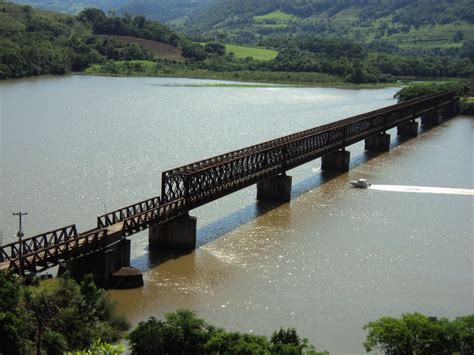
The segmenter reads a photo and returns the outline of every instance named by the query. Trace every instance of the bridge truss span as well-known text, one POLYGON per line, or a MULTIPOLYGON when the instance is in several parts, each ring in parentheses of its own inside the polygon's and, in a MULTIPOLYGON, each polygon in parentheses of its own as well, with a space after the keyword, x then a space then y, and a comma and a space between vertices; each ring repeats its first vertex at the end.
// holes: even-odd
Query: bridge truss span
POLYGON ((282 137, 266 142, 166 171, 162 173, 162 187, 161 196, 164 201, 171 201, 182 198, 186 201, 186 206, 190 209, 200 206, 228 194, 279 174, 284 173, 288 170, 367 138, 419 117, 424 114, 438 110, 453 103, 456 99, 453 92, 445 92, 425 96, 345 119, 282 137))
POLYGON ((62 261, 67 261, 103 249, 106 244, 107 230, 105 229, 92 230, 78 235, 75 224, 61 228, 25 239, 20 242, 18 241, 2 246, 0 257, 0 271, 7 269, 12 269, 18 272, 40 272, 58 264, 62 261))
POLYGON ((144 212, 154 209, 160 206, 161 202, 160 196, 157 196, 119 209, 105 214, 97 217, 97 228, 105 228, 120 222, 144 212))

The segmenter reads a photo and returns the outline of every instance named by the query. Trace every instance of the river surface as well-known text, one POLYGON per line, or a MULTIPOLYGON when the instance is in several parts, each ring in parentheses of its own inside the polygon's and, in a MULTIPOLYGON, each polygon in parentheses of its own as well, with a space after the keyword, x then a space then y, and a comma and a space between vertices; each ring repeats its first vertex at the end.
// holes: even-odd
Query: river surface
MULTIPOLYGON (((361 143, 351 146, 351 169, 349 173, 333 176, 322 174, 319 159, 289 171, 293 178, 292 201, 279 206, 257 203, 253 186, 192 211, 198 219, 198 247, 193 253, 165 258, 148 251, 146 231, 132 237, 132 265, 144 271, 145 287, 133 290, 110 291, 111 295, 133 323, 182 308, 190 308, 210 323, 227 329, 267 335, 280 327, 294 327, 320 350, 327 350, 334 354, 363 352, 364 324, 385 315, 396 316, 415 310, 429 315, 452 317, 474 313, 473 251, 473 137, 473 117, 459 116, 406 142, 400 142, 392 129, 392 151, 378 155, 365 154, 361 143), (350 188, 347 181, 365 177, 375 185, 366 190, 350 188)), ((49 78, 0 82, 1 132, 1 229, 4 244, 13 240, 18 221, 10 213, 20 210, 30 213, 24 219, 24 233, 28 236, 73 223, 82 231, 94 226, 96 215, 160 194, 160 172, 177 166, 395 103, 393 95, 398 89, 350 90, 323 88, 258 87, 217 87, 215 81, 166 78, 109 78, 72 76, 61 78, 49 78)))

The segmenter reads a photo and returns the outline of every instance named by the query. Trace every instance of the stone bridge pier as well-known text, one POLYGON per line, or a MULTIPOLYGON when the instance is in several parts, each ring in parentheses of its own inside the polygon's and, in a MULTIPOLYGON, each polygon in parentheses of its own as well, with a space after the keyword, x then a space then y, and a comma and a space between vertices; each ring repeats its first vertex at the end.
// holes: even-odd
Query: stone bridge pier
POLYGON ((143 286, 143 276, 140 271, 130 266, 130 259, 131 241, 127 239, 122 239, 109 245, 104 249, 66 262, 60 265, 58 272, 60 274, 67 271, 77 280, 82 280, 88 274, 92 274, 95 282, 98 287, 109 289, 126 288, 134 288, 143 286))

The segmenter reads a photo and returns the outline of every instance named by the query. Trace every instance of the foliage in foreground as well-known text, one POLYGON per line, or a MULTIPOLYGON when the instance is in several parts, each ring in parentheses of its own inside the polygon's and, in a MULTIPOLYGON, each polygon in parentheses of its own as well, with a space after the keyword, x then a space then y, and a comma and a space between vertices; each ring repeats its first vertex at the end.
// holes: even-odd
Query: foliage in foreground
POLYGON ((308 344, 307 339, 301 339, 294 328, 285 329, 281 328, 278 332, 274 332, 270 340, 264 336, 234 332, 228 332, 223 329, 207 324, 204 320, 197 318, 193 312, 188 310, 180 310, 167 314, 165 322, 152 317, 146 322, 141 322, 128 336, 132 349, 132 353, 141 355, 154 354, 239 354, 243 355, 266 354, 317 354, 313 346, 308 344))
POLYGON ((474 351, 474 315, 459 317, 452 321, 445 318, 438 319, 426 316, 419 313, 405 314, 400 318, 384 317, 376 321, 368 323, 364 328, 368 330, 368 335, 364 346, 367 351, 378 350, 382 351, 387 354, 451 354, 455 353, 464 354, 472 354, 474 351))
POLYGON ((68 352, 67 351, 66 355, 99 355, 97 354, 104 355, 119 355, 125 352, 125 347, 121 344, 111 344, 103 341, 99 338, 94 341, 94 343, 87 349, 82 351, 68 352))
POLYGON ((79 284, 67 275, 60 278, 41 281, 35 286, 25 286, 19 277, 0 273, 0 340, 0 354, 24 354, 33 353, 62 354, 67 351, 81 350, 90 346, 96 338, 100 338, 107 342, 113 342, 119 340, 124 332, 129 326, 128 321, 115 313, 115 304, 107 298, 103 290, 97 289, 91 277, 87 277, 79 284))

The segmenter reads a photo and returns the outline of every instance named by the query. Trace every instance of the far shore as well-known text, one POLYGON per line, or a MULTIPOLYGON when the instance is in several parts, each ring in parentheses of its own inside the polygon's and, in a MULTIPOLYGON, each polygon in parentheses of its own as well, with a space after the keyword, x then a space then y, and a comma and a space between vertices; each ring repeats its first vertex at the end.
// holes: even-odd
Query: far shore
MULTIPOLYGON (((71 76, 106 77, 118 77, 122 78, 129 77, 140 78, 138 77, 149 78, 170 78, 197 79, 223 81, 224 83, 201 83, 180 84, 175 86, 190 87, 232 87, 255 88, 282 87, 315 87, 328 88, 351 89, 379 89, 391 87, 402 87, 416 81, 433 82, 443 82, 457 80, 466 80, 457 78, 443 78, 423 79, 411 77, 402 77, 393 82, 379 83, 368 83, 356 84, 344 81, 338 78, 333 81, 309 81, 293 80, 290 78, 278 78, 278 80, 272 80, 272 73, 281 74, 280 72, 256 72, 256 77, 252 77, 252 72, 215 72, 204 70, 191 70, 172 73, 159 72, 150 74, 145 72, 121 73, 99 72, 94 66, 83 72, 73 72, 62 75, 45 75, 12 79, 0 80, 0 82, 13 82, 24 79, 26 80, 37 79, 51 79, 71 76), (269 74, 268 77, 262 78, 262 73, 269 74)), ((300 75, 321 75, 321 73, 293 73, 300 75)))

